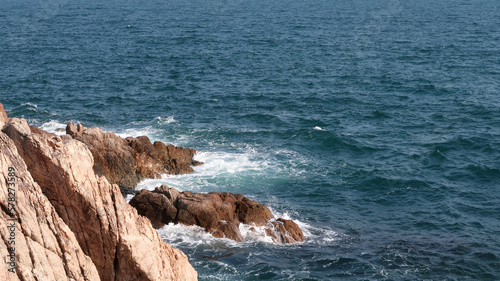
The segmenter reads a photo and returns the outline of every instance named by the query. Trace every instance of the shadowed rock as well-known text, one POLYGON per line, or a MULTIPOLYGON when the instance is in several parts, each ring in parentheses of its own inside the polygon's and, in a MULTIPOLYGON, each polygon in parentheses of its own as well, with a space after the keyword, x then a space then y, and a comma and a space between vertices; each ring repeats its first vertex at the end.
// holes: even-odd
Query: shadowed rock
POLYGON ((191 166, 203 164, 193 159, 196 150, 188 148, 176 147, 172 145, 166 145, 161 142, 157 142, 151 143, 148 137, 142 136, 137 138, 129 137, 124 139, 111 132, 104 132, 98 128, 89 128, 83 127, 80 123, 76 126, 69 121, 66 128, 66 133, 73 138, 86 144, 89 148, 94 158, 94 171, 100 176, 105 176, 109 182, 114 183, 127 188, 135 188, 138 182, 145 178, 158 178, 163 174, 178 174, 191 173, 193 170, 191 166))
POLYGON ((180 223, 188 225, 198 225, 216 237, 223 237, 242 242, 243 237, 239 229, 241 223, 254 226, 266 226, 266 235, 279 243, 291 243, 303 241, 304 237, 302 231, 293 221, 282 219, 275 220, 273 215, 267 207, 247 198, 240 194, 235 194, 224 192, 211 192, 207 194, 187 192, 180 192, 174 188, 163 185, 153 191, 141 190, 129 203, 138 210, 138 213, 149 218, 155 228, 159 228, 168 223, 180 223))

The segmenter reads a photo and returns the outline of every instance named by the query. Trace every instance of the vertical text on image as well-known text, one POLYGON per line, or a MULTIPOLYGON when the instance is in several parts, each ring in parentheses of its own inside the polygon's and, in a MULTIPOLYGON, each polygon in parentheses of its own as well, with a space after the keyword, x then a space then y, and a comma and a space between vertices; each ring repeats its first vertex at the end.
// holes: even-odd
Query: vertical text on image
POLYGON ((7 245, 8 249, 8 255, 6 261, 9 266, 8 271, 15 274, 16 266, 15 240, 16 232, 16 225, 15 223, 17 219, 16 202, 16 188, 17 176, 16 171, 14 167, 9 167, 8 170, 7 184, 8 190, 8 212, 9 218, 7 219, 8 237, 7 245))

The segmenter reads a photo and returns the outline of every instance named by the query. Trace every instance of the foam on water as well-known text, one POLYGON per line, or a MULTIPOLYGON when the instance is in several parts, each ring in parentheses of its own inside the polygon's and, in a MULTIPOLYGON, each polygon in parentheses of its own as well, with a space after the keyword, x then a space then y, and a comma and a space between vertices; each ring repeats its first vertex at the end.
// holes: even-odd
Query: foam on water
POLYGON ((244 240, 240 242, 225 238, 218 238, 213 236, 201 227, 194 225, 190 226, 179 224, 170 223, 157 230, 159 233, 163 240, 174 245, 174 246, 183 247, 212 246, 212 247, 221 246, 232 246, 245 247, 249 244, 266 243, 276 245, 283 245, 281 244, 275 243, 271 237, 266 235, 265 226, 254 226, 246 224, 239 224, 239 230, 244 240))
POLYGON ((174 117, 174 116, 163 117, 161 116, 157 116, 151 120, 135 121, 134 121, 129 124, 134 125, 136 125, 151 124, 151 123, 161 125, 171 124, 172 123, 177 122, 174 117))
POLYGON ((251 150, 244 153, 218 152, 198 152, 193 159, 203 162, 205 164, 194 167, 194 172, 190 174, 178 175, 164 175, 159 179, 147 179, 142 181, 138 184, 137 189, 146 189, 151 190, 155 187, 164 184, 174 187, 182 191, 185 190, 200 192, 217 191, 228 188, 228 186, 221 186, 221 182, 230 185, 245 178, 252 177, 258 177, 262 174, 269 172, 269 169, 273 169, 267 160, 260 158, 256 152, 251 150))
POLYGON ((244 246, 244 244, 267 243, 276 244, 270 237, 265 235, 265 227, 256 227, 244 224, 240 224, 239 229, 243 237, 243 241, 239 242, 225 238, 218 238, 213 236, 202 228, 198 226, 189 226, 181 224, 175 224, 171 223, 157 230, 161 237, 167 242, 176 245, 182 244, 184 246, 194 247, 199 246, 244 246))
POLYGON ((40 129, 44 130, 50 133, 53 133, 58 135, 62 135, 66 134, 66 129, 65 131, 66 125, 56 120, 51 120, 45 123, 40 126, 40 129))
POLYGON ((321 244, 328 245, 340 239, 339 233, 331 229, 315 227, 308 223, 298 219, 294 216, 290 216, 289 212, 278 212, 271 207, 273 206, 268 206, 275 218, 281 218, 289 220, 293 220, 301 229, 303 233, 306 240, 304 243, 309 244, 311 243, 316 244, 321 244))
POLYGON ((128 128, 123 130, 119 130, 115 131, 115 134, 123 138, 130 137, 148 136, 149 138, 153 139, 157 139, 159 138, 161 134, 161 130, 152 126, 145 126, 147 127, 135 128, 128 128))
POLYGON ((174 118, 173 116, 163 117, 159 116, 154 119, 156 123, 160 124, 161 125, 170 124, 176 122, 177 122, 174 118))
POLYGON ((34 104, 30 102, 26 102, 28 103, 24 103, 19 106, 19 107, 23 107, 28 110, 37 111, 38 111, 38 105, 34 104))

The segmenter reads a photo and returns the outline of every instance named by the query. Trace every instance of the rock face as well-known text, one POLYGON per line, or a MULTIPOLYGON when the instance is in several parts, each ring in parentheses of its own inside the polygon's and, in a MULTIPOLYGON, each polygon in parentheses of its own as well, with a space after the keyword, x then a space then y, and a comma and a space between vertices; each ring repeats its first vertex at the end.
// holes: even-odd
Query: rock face
POLYGON ((254 226, 265 226, 266 235, 271 236, 276 243, 291 243, 303 241, 304 237, 299 227, 292 220, 279 219, 275 220, 273 215, 267 207, 247 198, 240 194, 233 194, 225 192, 211 192, 207 194, 187 192, 180 192, 174 188, 163 185, 153 191, 141 190, 130 202, 140 213, 150 219, 154 227, 159 228, 170 222, 201 226, 215 237, 223 237, 239 241, 244 240, 238 226, 242 223, 254 226))
POLYGON ((100 280, 99 274, 91 258, 85 254, 73 232, 61 218, 42 191, 40 187, 32 178, 23 160, 20 156, 14 143, 6 134, 0 132, 0 187, 0 232, 1 236, 0 249, 0 254, 3 258, 9 256, 11 247, 14 247, 12 263, 0 262, 0 280, 67 280, 71 278, 75 280, 100 280))
POLYGON ((201 165, 201 162, 193 160, 196 150, 188 148, 176 147, 172 145, 166 145, 161 142, 157 142, 151 143, 148 137, 144 136, 136 138, 129 137, 125 139, 117 136, 111 132, 104 132, 98 128, 89 128, 83 127, 80 123, 76 126, 69 121, 66 130, 67 134, 77 140, 86 144, 89 148, 95 160, 93 168, 97 175, 106 177, 110 183, 115 183, 121 186, 133 189, 142 178, 159 178, 163 173, 176 174, 191 173, 193 170, 191 166, 201 165))
MULTIPOLYGON (((67 135, 59 136, 30 128, 24 119, 12 118, 3 128, 0 137, 1 152, 0 165, 3 178, 0 205, 6 202, 6 172, 11 165, 17 169, 19 181, 17 196, 17 201, 19 212, 15 227, 19 234, 16 238, 17 276, 9 274, 6 278, 1 278, 6 268, 0 269, 0 280, 34 280, 35 273, 40 276, 37 280, 95 280, 197 280, 197 273, 189 263, 185 254, 162 241, 157 231, 152 228, 150 222, 139 215, 123 198, 118 185, 110 184, 107 179, 94 174, 94 160, 91 152, 85 144, 67 135)), ((0 246, 1 255, 7 256, 6 241, 8 234, 4 232, 8 229, 2 225, 0 232, 4 241, 0 246)), ((3 205, 0 215, 4 218, 8 215, 3 205)), ((102 142, 112 143, 118 139, 111 140, 102 138, 102 142)), ((6 263, 1 263, 0 267, 6 267, 6 263)), ((2 219, 0 224, 4 224, 6 219, 2 219)))

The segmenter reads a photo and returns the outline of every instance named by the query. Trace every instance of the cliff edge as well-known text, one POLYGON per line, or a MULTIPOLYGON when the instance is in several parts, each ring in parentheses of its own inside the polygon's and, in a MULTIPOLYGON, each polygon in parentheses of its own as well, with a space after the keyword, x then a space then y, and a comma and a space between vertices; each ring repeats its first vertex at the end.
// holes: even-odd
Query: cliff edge
POLYGON ((25 119, 8 118, 4 111, 0 109, 0 178, 0 232, 1 236, 0 253, 7 261, 0 263, 0 280, 197 280, 197 273, 189 263, 185 254, 163 241, 147 219, 137 214, 136 210, 127 203, 122 196, 118 185, 109 183, 105 177, 94 172, 94 158, 87 145, 74 139, 69 135, 58 136, 28 125, 25 119))

